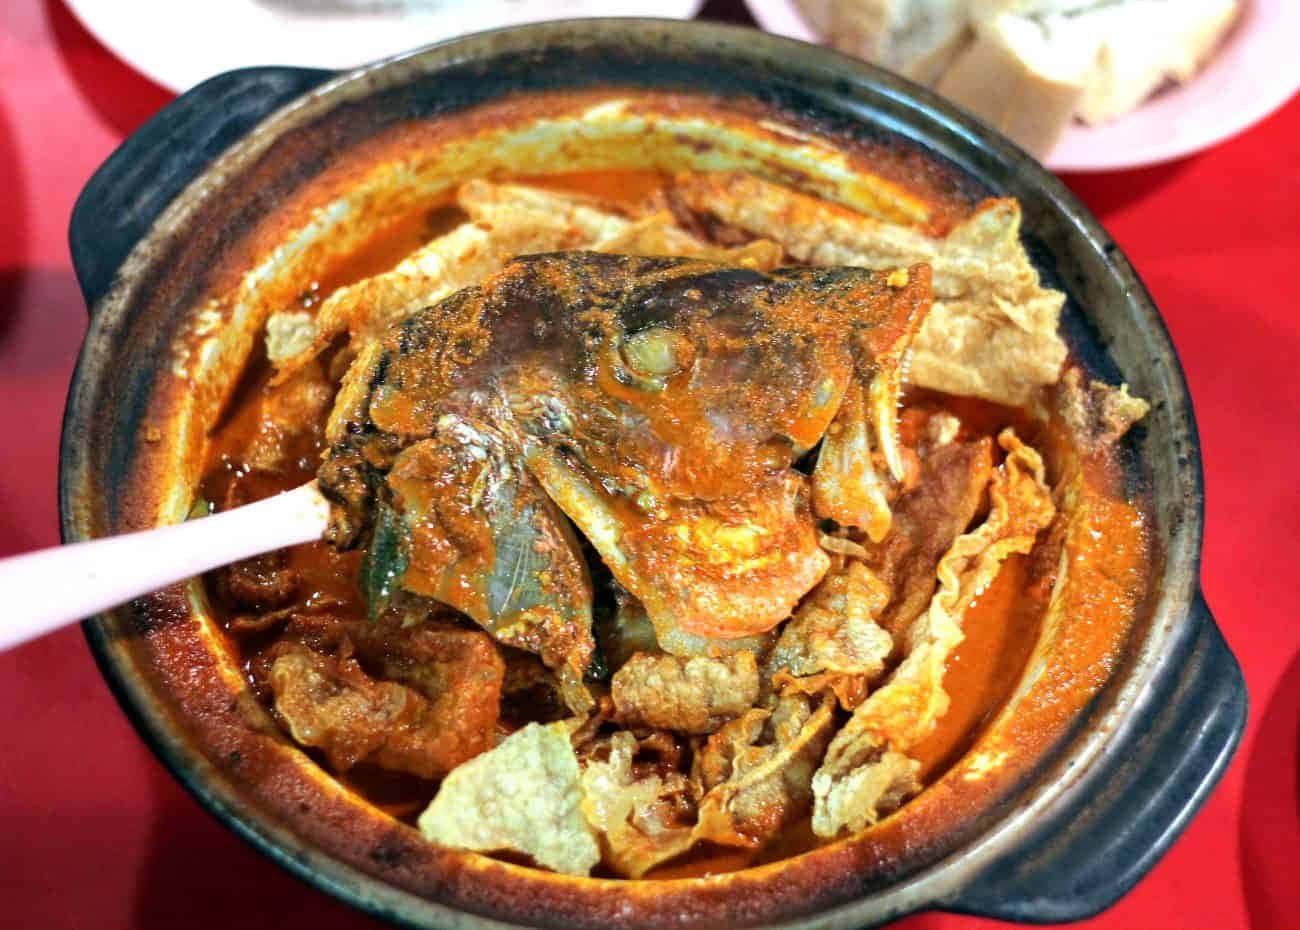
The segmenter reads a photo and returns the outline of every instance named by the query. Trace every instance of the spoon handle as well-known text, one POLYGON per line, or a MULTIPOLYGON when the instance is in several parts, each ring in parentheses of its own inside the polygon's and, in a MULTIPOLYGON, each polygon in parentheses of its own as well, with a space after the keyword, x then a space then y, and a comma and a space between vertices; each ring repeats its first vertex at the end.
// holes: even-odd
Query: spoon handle
POLYGON ((246 506, 176 525, 46 549, 0 560, 0 586, 8 603, 0 628, 0 651, 207 570, 275 549, 319 539, 327 526, 330 506, 313 482, 246 506))

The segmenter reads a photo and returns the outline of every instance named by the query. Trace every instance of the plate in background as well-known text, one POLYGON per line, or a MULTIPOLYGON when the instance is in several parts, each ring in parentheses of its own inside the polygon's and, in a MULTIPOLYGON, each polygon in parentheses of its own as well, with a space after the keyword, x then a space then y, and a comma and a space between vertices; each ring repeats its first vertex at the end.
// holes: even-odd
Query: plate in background
POLYGON ((693 17, 704 0, 402 0, 88 0, 64 0, 85 27, 110 50, 158 84, 179 93, 216 74, 247 66, 276 65, 346 69, 456 36, 496 28, 546 20, 595 16, 643 16, 682 19, 693 17))
MULTIPOLYGON (((1269 115, 1300 89, 1300 54, 1295 47, 1300 31, 1300 3, 1295 0, 1249 0, 1241 18, 1221 47, 1192 81, 1157 93, 1134 112, 1116 122, 1098 127, 1071 125, 1044 162, 1053 171, 1098 171, 1136 167, 1171 160, 1200 150, 1227 139, 1269 115)), ((756 21, 767 31, 811 42, 819 40, 791 0, 745 0, 756 21)))

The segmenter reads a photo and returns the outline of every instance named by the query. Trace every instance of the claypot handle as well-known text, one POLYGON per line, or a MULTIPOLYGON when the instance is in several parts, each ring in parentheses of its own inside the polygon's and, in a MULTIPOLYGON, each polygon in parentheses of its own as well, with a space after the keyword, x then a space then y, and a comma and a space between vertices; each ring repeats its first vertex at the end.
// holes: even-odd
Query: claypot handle
POLYGON ((328 79, 333 71, 279 67, 258 67, 224 73, 199 84, 162 109, 117 148, 86 183, 72 211, 69 232, 70 255, 88 307, 92 310, 109 288, 126 256, 166 207, 212 161, 274 110, 328 79))
POLYGON ((1005 920, 1038 923, 1077 921, 1110 907, 1142 878, 1178 837, 1221 776, 1243 733, 1247 709, 1247 695, 1240 667, 1225 642, 1202 596, 1198 591, 1182 629, 1174 635, 1170 649, 1137 713, 1070 797, 1072 802, 1062 806, 1015 852, 994 863, 952 899, 940 905, 944 909, 1005 920))

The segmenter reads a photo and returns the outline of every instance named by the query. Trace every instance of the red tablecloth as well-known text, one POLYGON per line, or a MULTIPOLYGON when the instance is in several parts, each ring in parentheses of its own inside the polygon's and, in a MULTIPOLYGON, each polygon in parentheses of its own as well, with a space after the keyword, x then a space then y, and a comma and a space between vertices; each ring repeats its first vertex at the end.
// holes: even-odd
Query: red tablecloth
MULTIPOLYGON (((1209 602, 1245 670, 1252 706, 1246 737, 1222 784, 1169 854, 1129 896, 1086 926, 1097 928, 1300 927, 1300 841, 1297 733, 1300 714, 1300 570, 1293 564, 1300 549, 1300 325, 1296 321, 1300 272, 1300 105, 1299 99, 1241 136, 1201 155, 1151 169, 1067 179, 1113 233, 1148 284, 1173 333, 1194 397, 1203 440, 1208 504, 1203 585, 1209 602)), ((71 628, 0 657, 0 927, 65 928, 359 927, 373 923, 288 876, 228 833, 178 787, 138 740, 100 678, 79 631, 71 628)), ((102 158, 171 96, 119 62, 85 33, 58 0, 4 0, 0 5, 0 422, 8 431, 0 473, 0 556, 57 542, 56 461, 61 408, 87 317, 69 263, 65 236, 73 199, 102 158)), ((991 922, 927 913, 903 922, 908 928, 967 928, 991 922)))

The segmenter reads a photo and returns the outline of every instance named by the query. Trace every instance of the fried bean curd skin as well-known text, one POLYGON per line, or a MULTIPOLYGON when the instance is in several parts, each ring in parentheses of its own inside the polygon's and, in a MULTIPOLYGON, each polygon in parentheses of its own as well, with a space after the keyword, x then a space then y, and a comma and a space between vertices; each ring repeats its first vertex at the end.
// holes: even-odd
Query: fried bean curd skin
POLYGON ((812 776, 834 731, 834 699, 826 696, 817 705, 801 694, 777 698, 771 708, 753 709, 712 736, 699 757, 698 774, 706 792, 700 802, 696 837, 727 846, 760 847, 777 836, 782 829, 809 811, 812 803, 812 776))
POLYGON ((580 769, 570 741, 570 728, 564 721, 545 725, 532 723, 508 737, 500 745, 456 769, 443 782, 438 794, 419 818, 418 827, 427 839, 445 846, 482 851, 508 851, 526 854, 539 865, 563 873, 586 875, 601 856, 594 832, 579 809, 582 797, 580 769))
POLYGON ((848 560, 838 569, 833 569, 801 605, 784 629, 769 658, 767 672, 774 686, 784 693, 798 692, 817 694, 829 687, 846 710, 856 707, 884 670, 886 660, 895 647, 891 635, 875 622, 889 600, 889 588, 859 560, 848 560))
POLYGON ((582 810, 589 824, 600 836, 603 857, 621 874, 638 879, 656 866, 683 854, 696 843, 696 832, 693 826, 698 784, 681 772, 638 772, 633 764, 638 747, 636 738, 625 729, 614 733, 609 742, 607 758, 587 761, 582 770, 582 810))
POLYGON ((934 308, 914 340, 909 376, 913 384, 958 395, 973 396, 1012 406, 1027 404, 1037 388, 1057 382, 1068 350, 1056 331, 1065 295, 1043 287, 1020 242, 1021 207, 1012 199, 989 200, 979 206, 971 216, 939 238, 915 228, 877 220, 745 173, 683 174, 675 187, 688 206, 781 244, 791 256, 817 266, 853 266, 896 270, 923 261, 933 270, 934 308))
POLYGON ((583 770, 584 810, 591 825, 600 832, 606 857, 623 874, 638 878, 653 868, 682 854, 701 841, 749 849, 758 849, 810 809, 812 772, 824 752, 833 728, 833 698, 813 707, 803 695, 778 699, 771 708, 752 708, 714 733, 700 750, 689 779, 676 772, 635 774, 632 763, 636 742, 628 731, 619 731, 613 736, 607 761, 588 761, 583 770))
POLYGON ((1009 455, 990 483, 991 512, 981 527, 959 537, 938 565, 939 588, 926 612, 907 630, 906 656, 885 684, 856 709, 852 718, 835 736, 813 780, 814 795, 813 830, 823 838, 860 830, 897 806, 920 787, 914 776, 919 765, 906 757, 907 750, 926 736, 946 712, 949 699, 942 682, 947 658, 963 638, 961 626, 964 613, 979 592, 989 584, 1009 554, 1030 552, 1038 532, 1048 526, 1056 513, 1039 453, 1022 443, 1010 429, 999 435, 999 443, 1009 455))

